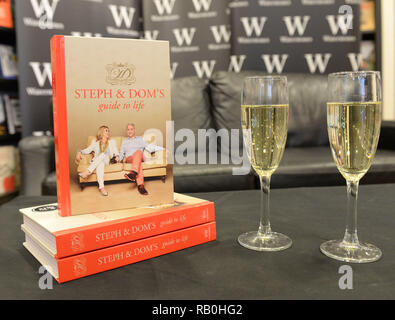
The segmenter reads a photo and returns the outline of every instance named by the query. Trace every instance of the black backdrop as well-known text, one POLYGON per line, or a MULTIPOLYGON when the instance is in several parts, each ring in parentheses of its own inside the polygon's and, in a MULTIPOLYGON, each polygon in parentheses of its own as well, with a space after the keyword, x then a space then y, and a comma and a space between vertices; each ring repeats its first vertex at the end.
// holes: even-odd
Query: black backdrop
POLYGON ((360 40, 359 23, 359 0, 253 0, 249 1, 213 0, 16 0, 17 24, 17 44, 20 74, 19 79, 19 86, 22 112, 23 136, 29 135, 34 131, 52 131, 51 74, 49 40, 55 34, 104 37, 118 37, 169 40, 171 53, 171 77, 195 76, 209 78, 214 71, 225 70, 236 72, 243 70, 261 70, 271 73, 298 72, 307 73, 325 73, 348 70, 358 70, 360 63, 359 44, 360 40), (352 13, 352 18, 345 15, 352 13))

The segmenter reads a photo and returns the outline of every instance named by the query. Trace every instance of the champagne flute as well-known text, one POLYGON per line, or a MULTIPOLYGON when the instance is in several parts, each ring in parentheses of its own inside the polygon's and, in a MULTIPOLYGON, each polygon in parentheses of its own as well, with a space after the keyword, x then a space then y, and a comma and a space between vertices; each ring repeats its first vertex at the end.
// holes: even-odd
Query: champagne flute
POLYGON ((287 249, 292 245, 292 241, 288 236, 271 231, 270 218, 270 181, 272 175, 279 165, 282 158, 287 138, 289 111, 287 80, 286 76, 267 76, 263 77, 249 77, 244 79, 241 101, 241 120, 244 142, 249 159, 254 170, 259 175, 261 187, 261 217, 258 231, 253 231, 242 234, 238 237, 238 242, 243 246, 249 249, 260 251, 277 251, 287 249))
POLYGON ((379 72, 370 71, 368 72, 346 72, 330 74, 328 78, 329 101, 327 105, 327 118, 328 132, 332 155, 338 169, 347 182, 347 213, 345 234, 343 240, 333 240, 323 243, 320 247, 322 253, 334 259, 342 261, 359 263, 372 262, 378 260, 382 254, 378 248, 370 244, 359 242, 357 231, 357 201, 359 181, 366 173, 372 164, 377 147, 379 137, 381 121, 381 77, 379 72))

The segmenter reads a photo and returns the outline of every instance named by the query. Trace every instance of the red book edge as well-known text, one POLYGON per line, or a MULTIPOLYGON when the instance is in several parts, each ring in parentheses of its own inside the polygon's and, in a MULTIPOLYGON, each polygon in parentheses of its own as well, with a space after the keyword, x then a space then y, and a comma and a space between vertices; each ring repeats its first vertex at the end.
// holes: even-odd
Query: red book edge
POLYGON ((13 19, 12 15, 11 4, 10 0, 2 0, 4 1, 0 1, 0 12, 4 13, 3 14, 1 19, 0 17, 0 27, 1 27, 9 29, 13 29, 14 25, 13 24, 13 19))
POLYGON ((65 37, 56 35, 51 38, 51 53, 52 75, 53 107, 54 133, 57 188, 58 208, 60 216, 71 216, 70 203, 70 186, 69 165, 68 142, 67 109, 66 95, 65 62, 65 37))
POLYGON ((61 283, 120 267, 159 256, 211 241, 216 240, 216 222, 211 222, 206 224, 201 225, 168 233, 108 248, 57 260, 59 278, 55 280, 61 283))
POLYGON ((74 228, 53 233, 56 239, 56 245, 57 251, 56 258, 61 258, 120 244, 169 232, 213 221, 215 220, 215 210, 213 202, 205 201, 204 202, 176 208, 170 208, 160 212, 154 212, 141 215, 135 217, 125 218, 114 221, 103 222, 94 225, 74 228), (152 223, 156 224, 154 231, 147 228, 139 232, 131 232, 125 235, 125 230, 130 230, 131 227, 138 225, 148 225, 152 223), (121 236, 106 240, 96 241, 96 236, 107 232, 120 232, 121 236), (158 226, 160 221, 172 219, 172 223, 161 228, 158 226), (185 221, 174 222, 174 219, 181 215, 185 215, 185 221))

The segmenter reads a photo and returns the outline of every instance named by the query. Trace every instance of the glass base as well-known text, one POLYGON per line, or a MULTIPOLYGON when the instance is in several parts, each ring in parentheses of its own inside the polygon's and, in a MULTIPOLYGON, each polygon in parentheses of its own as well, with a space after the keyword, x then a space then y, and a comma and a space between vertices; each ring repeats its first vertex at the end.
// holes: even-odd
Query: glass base
POLYGON ((260 251, 278 251, 286 249, 291 247, 292 243, 291 239, 285 235, 279 233, 273 232, 266 234, 258 233, 258 231, 252 231, 239 235, 238 240, 239 244, 246 248, 253 250, 260 251))
POLYGON ((332 240, 321 244, 320 249, 322 253, 331 258, 341 261, 356 263, 365 263, 377 261, 381 258, 382 254, 381 250, 372 244, 362 243, 355 244, 347 243, 341 240, 332 240))

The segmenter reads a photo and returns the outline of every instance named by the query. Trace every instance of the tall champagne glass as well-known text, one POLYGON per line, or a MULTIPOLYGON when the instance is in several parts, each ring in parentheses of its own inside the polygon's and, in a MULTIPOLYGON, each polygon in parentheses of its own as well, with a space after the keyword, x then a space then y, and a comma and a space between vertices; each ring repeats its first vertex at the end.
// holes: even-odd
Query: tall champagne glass
POLYGON ((345 72, 329 74, 328 81, 329 99, 327 105, 327 118, 328 132, 332 155, 338 169, 347 182, 347 213, 345 234, 343 240, 333 240, 323 243, 320 248, 325 255, 338 260, 359 263, 372 262, 378 260, 381 256, 381 250, 370 244, 360 242, 357 235, 357 201, 359 181, 366 173, 372 164, 377 147, 381 123, 381 102, 382 98, 381 87, 381 78, 379 72, 345 72))
POLYGON ((268 76, 266 77, 249 77, 244 79, 241 101, 241 120, 244 142, 251 165, 260 178, 261 190, 261 216, 258 231, 253 231, 242 234, 238 237, 238 242, 243 246, 249 249, 260 251, 278 251, 288 248, 292 245, 292 241, 288 236, 271 231, 270 218, 270 181, 272 175, 279 165, 282 158, 286 142, 288 128, 289 110, 287 83, 286 76, 268 76))

